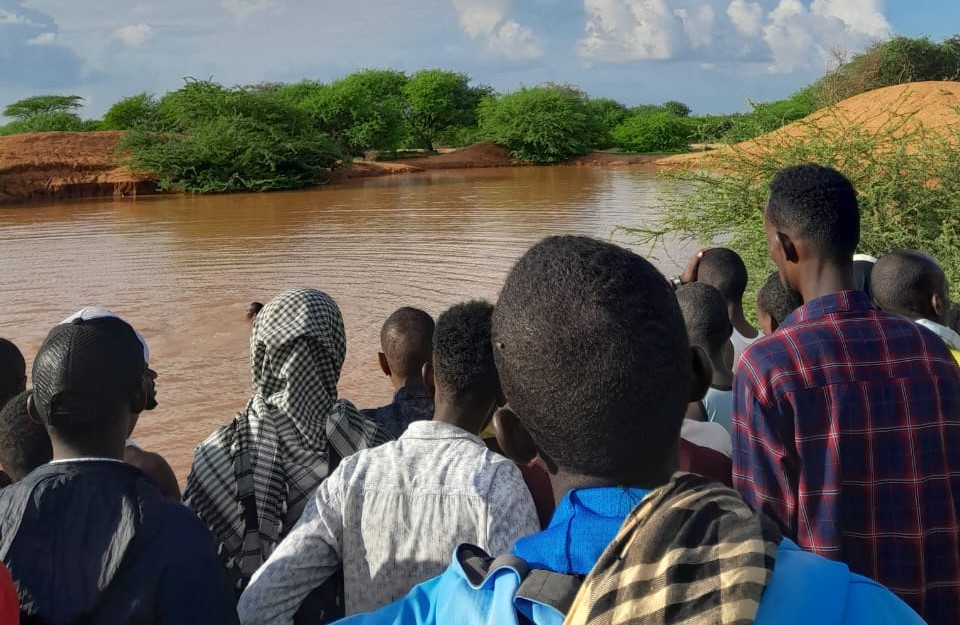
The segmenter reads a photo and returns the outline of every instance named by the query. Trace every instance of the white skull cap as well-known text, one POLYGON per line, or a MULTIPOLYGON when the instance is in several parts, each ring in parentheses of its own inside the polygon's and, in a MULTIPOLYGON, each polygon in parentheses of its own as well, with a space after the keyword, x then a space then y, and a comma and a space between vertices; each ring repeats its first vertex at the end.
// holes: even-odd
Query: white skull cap
MULTIPOLYGON (((121 317, 99 306, 87 306, 63 320, 60 325, 70 323, 78 319, 85 321, 102 318, 115 318, 130 324, 121 317)), ((143 348, 144 363, 149 364, 149 349, 145 340, 141 334, 134 329, 135 333, 143 348)))

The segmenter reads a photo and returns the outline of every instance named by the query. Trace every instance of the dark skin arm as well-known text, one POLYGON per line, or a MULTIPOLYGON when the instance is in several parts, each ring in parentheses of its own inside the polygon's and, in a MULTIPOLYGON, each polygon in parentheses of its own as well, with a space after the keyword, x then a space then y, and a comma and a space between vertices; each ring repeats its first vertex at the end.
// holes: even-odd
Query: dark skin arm
POLYGON ((165 459, 158 454, 141 450, 134 447, 128 446, 124 452, 124 462, 140 469, 154 480, 163 494, 177 501, 181 501, 181 491, 176 477, 172 469, 165 459))

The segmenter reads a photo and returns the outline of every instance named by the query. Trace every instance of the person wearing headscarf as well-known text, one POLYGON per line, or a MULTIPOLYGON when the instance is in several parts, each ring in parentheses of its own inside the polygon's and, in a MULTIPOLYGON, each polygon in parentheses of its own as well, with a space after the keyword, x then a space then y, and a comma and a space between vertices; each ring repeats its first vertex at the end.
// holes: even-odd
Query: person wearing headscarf
POLYGON ((220 555, 238 591, 242 589, 298 519, 310 495, 343 458, 359 450, 379 445, 390 437, 373 422, 363 419, 354 404, 338 398, 337 385, 346 352, 346 338, 341 312, 331 297, 314 289, 295 289, 282 293, 267 304, 255 318, 251 338, 253 394, 244 410, 228 425, 217 430, 196 449, 183 500, 208 525, 218 544, 220 555))

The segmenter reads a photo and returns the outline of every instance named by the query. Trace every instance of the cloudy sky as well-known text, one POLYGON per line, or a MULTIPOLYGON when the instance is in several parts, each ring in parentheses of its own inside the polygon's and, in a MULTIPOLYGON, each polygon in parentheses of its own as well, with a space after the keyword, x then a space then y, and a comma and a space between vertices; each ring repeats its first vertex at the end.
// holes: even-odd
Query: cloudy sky
POLYGON ((503 91, 547 81, 575 83, 593 95, 614 97, 628 104, 680 99, 699 112, 714 113, 744 109, 747 99, 781 98, 819 76, 836 47, 853 52, 890 34, 929 35, 938 39, 960 29, 960 0, 607 0, 0 0, 0 104, 40 92, 81 94, 88 101, 86 116, 98 116, 117 98, 143 91, 159 93, 178 87, 186 76, 213 78, 225 84, 247 84, 262 81, 329 80, 363 67, 392 67, 410 71, 430 66, 468 72, 474 79, 503 91))

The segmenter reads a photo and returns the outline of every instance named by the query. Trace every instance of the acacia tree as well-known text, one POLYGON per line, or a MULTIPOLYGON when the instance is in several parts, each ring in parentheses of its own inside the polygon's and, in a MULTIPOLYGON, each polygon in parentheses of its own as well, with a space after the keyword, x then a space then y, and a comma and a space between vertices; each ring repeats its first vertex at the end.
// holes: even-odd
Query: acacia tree
POLYGON ((66 96, 58 95, 41 95, 22 99, 7 106, 3 112, 3 116, 23 121, 39 115, 54 113, 73 113, 83 105, 83 98, 75 95, 66 96))
POLYGON ((410 124, 412 144, 431 151, 434 143, 443 132, 449 129, 470 127, 476 124, 477 107, 482 99, 491 94, 492 90, 488 87, 471 87, 469 75, 439 69, 421 70, 414 74, 404 87, 403 92, 406 106, 405 111, 406 120, 410 124))

